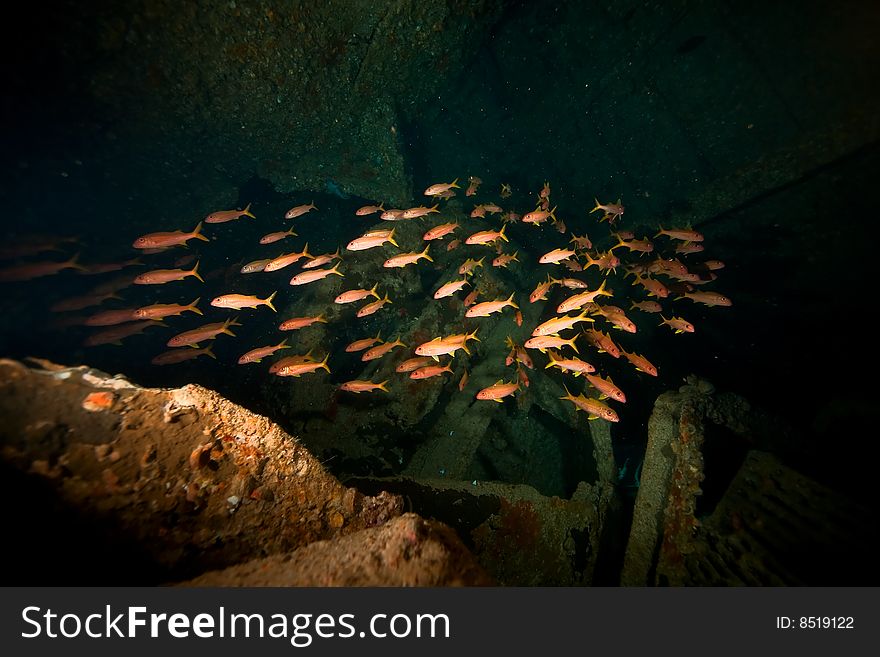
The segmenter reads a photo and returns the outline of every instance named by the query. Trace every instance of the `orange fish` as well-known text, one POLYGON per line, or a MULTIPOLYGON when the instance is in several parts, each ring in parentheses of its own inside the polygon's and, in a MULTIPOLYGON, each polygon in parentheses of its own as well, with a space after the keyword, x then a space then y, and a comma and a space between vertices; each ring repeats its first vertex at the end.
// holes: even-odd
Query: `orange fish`
POLYGON ((541 256, 539 259, 539 264, 554 264, 570 258, 575 255, 575 251, 568 249, 559 249, 557 248, 541 256))
POLYGON ((307 242, 302 252, 293 252, 288 254, 284 254, 273 259, 265 265, 264 272, 270 272, 277 271, 297 262, 303 258, 312 258, 308 251, 308 244, 307 242))
POLYGON ((192 346, 197 347, 200 342, 214 339, 221 334, 226 334, 234 337, 235 335, 229 327, 232 326, 242 326, 232 318, 223 322, 204 325, 198 328, 183 332, 173 337, 167 342, 167 346, 171 347, 192 346))
POLYGON ((460 189, 458 182, 458 177, 451 183, 440 183, 431 185, 425 190, 424 195, 429 196, 435 196, 452 189, 460 189))
POLYGON ((242 216, 247 216, 253 218, 257 218, 250 211, 251 204, 250 203, 242 210, 228 210, 212 212, 204 219, 204 223, 225 223, 237 219, 242 216))
POLYGON ((630 363, 634 365, 637 370, 655 377, 658 377, 658 369, 643 356, 633 353, 629 353, 621 349, 621 352, 630 363))
POLYGON ((500 403, 503 398, 511 395, 516 391, 520 389, 519 381, 504 384, 503 380, 498 380, 496 383, 479 391, 476 395, 476 399, 481 400, 491 400, 500 403))
POLYGON ((571 271, 576 272, 583 271, 584 267, 578 263, 576 259, 569 259, 561 262, 565 268, 571 271))
POLYGON ((591 364, 576 358, 565 358, 558 352, 548 349, 547 352, 551 361, 544 368, 548 369, 555 366, 561 370, 573 372, 575 377, 592 372, 596 371, 595 367, 591 364))
POLYGON ((400 218, 403 219, 409 219, 423 217, 430 213, 439 213, 438 204, 436 204, 432 207, 420 206, 407 209, 403 211, 400 218))
POLYGON ((464 389, 467 384, 469 377, 468 372, 465 370, 459 382, 458 386, 460 393, 464 389))
POLYGON ((456 195, 455 191, 451 189, 446 190, 435 195, 436 198, 449 199, 455 197, 456 195))
POLYGON ((428 342, 421 344, 415 349, 415 353, 420 356, 429 356, 439 361, 439 355, 453 355, 459 349, 463 349, 466 353, 470 355, 470 351, 467 346, 467 341, 471 339, 478 341, 480 340, 476 336, 477 331, 475 330, 469 334, 459 334, 446 337, 438 337, 428 342))
POLYGON ((559 399, 571 401, 575 406, 577 410, 582 410, 588 414, 588 419, 592 420, 600 418, 612 422, 618 422, 619 418, 616 412, 608 406, 597 400, 585 397, 583 394, 575 396, 565 387, 566 395, 559 399))
POLYGON ((470 215, 471 218, 485 218, 486 210, 484 206, 480 204, 475 206, 471 212, 470 215))
POLYGON ((240 273, 245 274, 256 273, 264 271, 267 264, 273 260, 270 258, 268 259, 263 259, 250 262, 246 264, 240 269, 240 273))
POLYGON ((649 295, 655 296, 659 298, 666 298, 669 294, 668 288, 661 282, 649 276, 647 277, 643 277, 636 274, 634 284, 639 284, 647 291, 649 295))
POLYGON ((499 255, 493 260, 492 265, 494 267, 507 267, 510 262, 520 262, 518 259, 518 250, 511 254, 503 254, 499 255))
POLYGON ((304 363, 318 363, 311 355, 313 350, 311 350, 304 355, 295 355, 282 358, 271 365, 269 369, 269 373, 274 374, 278 374, 278 372, 287 367, 304 363))
POLYGON ((667 319, 661 315, 661 321, 660 325, 668 325, 677 334, 685 332, 691 333, 695 332, 694 325, 680 317, 674 317, 667 319))
POLYGON ((618 234, 615 234, 618 240, 618 244, 611 248, 613 249, 624 247, 631 252, 650 253, 654 251, 654 244, 650 241, 646 239, 644 240, 639 240, 633 239, 626 241, 618 234))
POLYGON ((324 278, 332 274, 344 277, 342 273, 338 271, 339 263, 338 263, 331 269, 315 269, 302 272, 296 275, 290 280, 289 284, 295 286, 307 284, 324 278))
POLYGON ((465 298, 463 301, 463 305, 467 308, 471 306, 475 303, 478 296, 478 289, 474 288, 465 298))
POLYGON ((359 380, 352 380, 341 384, 338 390, 355 393, 368 392, 379 390, 389 392, 387 388, 388 380, 386 380, 379 383, 375 383, 371 381, 359 380))
POLYGON ((530 212, 523 216, 522 221, 524 223, 528 223, 537 225, 544 222, 549 218, 553 219, 553 221, 556 221, 555 213, 556 207, 551 210, 545 210, 537 209, 530 212))
POLYGON ((595 311, 601 315, 612 324, 615 328, 623 330, 630 333, 637 333, 637 326, 627 317, 622 309, 616 307, 606 306, 605 307, 599 306, 595 311))
POLYGON ((153 270, 139 275, 133 280, 134 284, 146 285, 147 284, 162 284, 175 281, 182 280, 188 277, 192 276, 204 283, 204 279, 198 274, 198 268, 199 264, 198 261, 192 270, 175 269, 165 270, 153 270))
POLYGON ((516 325, 521 327, 523 322, 523 318, 522 314, 520 310, 517 310, 515 316, 516 325))
POLYGON ((530 383, 529 379, 525 371, 519 366, 517 366, 517 381, 522 383, 525 387, 529 387, 530 383))
POLYGON ((400 254, 387 259, 383 264, 383 267, 388 268, 401 268, 411 264, 415 264, 419 260, 423 258, 429 261, 433 262, 433 258, 428 255, 428 250, 430 245, 426 245, 425 250, 419 253, 415 252, 400 254))
POLYGON ((328 323, 322 312, 319 316, 299 317, 295 317, 284 321, 278 326, 279 330, 298 330, 312 325, 316 323, 328 323))
POLYGON ((619 358, 620 354, 620 349, 607 334, 595 329, 589 329, 584 332, 590 343, 602 353, 606 353, 615 358, 619 358))
POLYGON ((362 351, 381 341, 379 332, 376 337, 357 340, 346 346, 345 351, 350 353, 362 351))
POLYGON ((732 301, 728 298, 720 293, 708 291, 687 292, 676 298, 678 299, 687 298, 695 302, 710 306, 732 306, 732 301))
POLYGON ((176 349, 162 353, 153 358, 151 363, 155 365, 162 365, 175 364, 186 361, 195 359, 203 355, 207 355, 216 360, 210 346, 200 349, 176 349))
POLYGON ((277 312, 272 302, 278 291, 274 291, 267 299, 260 299, 253 295, 229 294, 225 294, 215 298, 211 302, 211 306, 229 309, 256 308, 261 305, 265 305, 271 308, 275 312, 277 312))
POLYGON ((524 347, 530 349, 537 349, 543 353, 552 348, 558 349, 565 345, 569 346, 577 353, 579 353, 575 342, 577 335, 567 340, 555 335, 545 335, 543 336, 533 336, 524 343, 524 347))
POLYGON ((86 268, 77 263, 78 258, 78 254, 66 261, 60 262, 47 262, 29 263, 20 265, 16 265, 0 270, 0 282, 15 282, 31 280, 35 278, 56 274, 65 269, 76 269, 84 272, 86 268))
POLYGON ((658 313, 662 311, 662 306, 655 301, 646 300, 641 302, 631 302, 631 309, 635 309, 650 313, 658 313))
POLYGON ((600 296, 612 296, 611 292, 605 289, 606 278, 597 290, 587 291, 573 295, 564 300, 557 308, 557 313, 566 313, 573 310, 577 310, 581 308, 585 305, 593 302, 600 296))
POLYGON ((108 344, 122 346, 122 340, 127 337, 133 336, 141 333, 151 326, 168 326, 162 322, 146 320, 148 321, 129 322, 112 328, 97 332, 89 336, 84 342, 84 346, 98 346, 108 344))
POLYGON ((403 217, 404 210, 400 209, 389 209, 382 212, 379 218, 386 221, 397 221, 402 219, 403 217))
POLYGON ((397 366, 395 371, 399 373, 408 373, 425 366, 432 362, 431 357, 421 356, 419 357, 411 358, 404 361, 397 366))
POLYGON ((682 242, 675 247, 675 252, 684 255, 702 252, 705 248, 703 244, 695 242, 682 242))
POLYGON ((302 269, 312 269, 329 263, 336 259, 340 259, 340 251, 339 248, 332 254, 325 254, 316 256, 308 262, 302 265, 302 269))
POLYGON ((376 313, 379 310, 386 304, 393 303, 386 293, 385 297, 383 298, 365 305, 358 309, 356 316, 360 318, 376 313))
POLYGON ((624 214, 625 208, 621 204, 619 198, 617 203, 600 204, 597 199, 594 199, 596 206, 589 212, 592 213, 601 210, 606 214, 599 221, 605 220, 614 221, 624 214))
POLYGON ((513 301, 515 293, 513 292, 506 300, 502 299, 497 299, 493 301, 485 302, 477 304, 471 307, 466 311, 465 316, 469 318, 474 317, 485 317, 497 312, 501 312, 504 308, 509 306, 519 310, 519 306, 513 301))
POLYGON ((284 376, 298 377, 303 374, 312 373, 319 369, 323 369, 329 373, 331 372, 327 363, 330 354, 326 355, 323 361, 312 361, 287 364, 279 368, 275 373, 279 376, 286 377, 284 376))
POLYGON ((196 314, 203 315, 202 311, 197 308, 200 297, 187 305, 175 304, 155 304, 139 308, 133 311, 133 317, 139 319, 160 320, 170 316, 176 316, 188 311, 192 312, 196 314))
POLYGON ((379 212, 384 212, 385 208, 383 203, 377 206, 371 205, 364 206, 355 211, 355 216, 365 216, 379 212))
POLYGON ((509 241, 504 232, 506 225, 503 225, 500 231, 496 231, 488 230, 475 233, 466 238, 465 244, 472 245, 490 244, 494 242, 499 238, 505 241, 509 241))
POLYGON ((314 204, 314 200, 309 204, 296 206, 292 208, 285 213, 285 219, 291 219, 296 218, 305 214, 313 210, 317 210, 317 208, 314 204))
POLYGON ((503 198, 509 198, 512 194, 512 189, 510 184, 503 183, 505 184, 501 184, 501 189, 499 195, 503 198))
POLYGON ((586 374, 585 376, 589 383, 600 392, 600 399, 609 398, 622 403, 626 403, 626 397, 622 390, 612 382, 611 378, 605 379, 597 375, 586 374))
POLYGON ((581 249, 592 249, 592 243, 588 236, 586 235, 579 237, 573 234, 570 243, 574 243, 576 248, 581 249))
POLYGON ((532 336, 543 336, 557 334, 561 331, 572 327, 579 322, 594 322, 593 318, 588 317, 588 309, 584 309, 580 314, 574 317, 566 316, 554 317, 537 326, 533 331, 532 336))
POLYGON ((412 371, 410 375, 410 379, 421 380, 441 375, 445 372, 452 373, 451 364, 447 363, 445 366, 431 365, 420 367, 412 371))
POLYGON ((203 222, 199 222, 193 231, 189 233, 181 231, 151 233, 140 237, 135 240, 132 245, 134 248, 141 249, 165 248, 184 244, 191 239, 197 239, 205 241, 211 241, 201 233, 203 222))
POLYGON ((452 295, 463 288, 464 286, 468 284, 467 278, 459 280, 454 280, 444 284, 434 293, 433 298, 438 299, 444 298, 452 295))
POLYGON ((655 238, 664 235, 673 239, 689 242, 700 242, 704 241, 704 236, 700 233, 696 231, 688 229, 664 229, 661 227, 655 238))
POLYGON ((405 347, 407 346, 397 338, 392 342, 386 342, 373 347, 364 353, 362 357, 362 361, 366 362, 380 358, 398 346, 405 347))
POLYGON ((722 261, 718 260, 708 260, 701 264, 711 271, 722 269, 726 266, 722 261))
POLYGON ((469 176, 469 186, 464 194, 467 196, 471 196, 475 195, 480 184, 482 184, 482 180, 480 178, 473 176, 469 176))
POLYGON ((459 226, 458 222, 451 222, 453 223, 440 224, 428 230, 423 236, 423 240, 428 241, 439 239, 441 239, 445 236, 455 231, 459 226))
POLYGON ((572 289, 588 289, 588 284, 585 282, 578 279, 570 278, 559 279, 558 281, 561 285, 567 288, 572 289))
POLYGON ((263 245, 277 242, 282 240, 289 236, 297 236, 292 227, 290 230, 275 232, 267 234, 260 238, 259 243, 263 245))
POLYGON ((126 309, 119 309, 103 311, 92 315, 88 317, 84 320, 83 324, 87 326, 111 326, 121 324, 143 318, 136 315, 137 310, 132 308, 126 309))
POLYGON ((539 284, 531 294, 529 298, 531 303, 535 303, 539 300, 546 300, 546 296, 553 284, 559 282, 548 275, 547 281, 539 284))
MULTIPOLYGON (((83 266, 81 273, 85 275, 95 275, 118 271, 130 266, 141 266, 145 264, 137 257, 122 262, 104 263, 96 263, 83 266)), ((174 263, 175 267, 183 266, 192 260, 180 264, 181 259, 174 263)), ((194 259, 194 256, 189 256, 189 258, 194 259)))
POLYGON ((344 304, 359 301, 369 296, 372 296, 378 299, 380 298, 376 290, 378 286, 378 282, 369 290, 359 289, 349 290, 342 293, 335 298, 334 303, 339 304, 344 304))
POLYGON ((395 228, 389 231, 377 231, 369 232, 351 241, 346 248, 351 251, 360 251, 381 246, 384 242, 389 242, 395 246, 400 247, 394 239, 395 228))
POLYGON ((592 266, 597 266, 600 270, 605 272, 612 271, 616 273, 616 267, 621 265, 618 257, 614 255, 612 251, 607 251, 609 252, 599 254, 595 260, 590 254, 586 254, 587 260, 583 268, 584 272, 592 266))
POLYGON ((260 347, 247 352, 239 358, 238 363, 239 364, 261 363, 262 359, 272 355, 277 351, 283 349, 290 348, 287 342, 287 337, 283 341, 276 345, 260 347))
POLYGON ((458 271, 459 275, 468 275, 472 273, 477 267, 483 267, 484 256, 478 260, 468 259, 461 265, 458 271))
POLYGON ((447 247, 447 251, 449 251, 453 250, 459 246, 460 244, 460 240, 456 239, 449 243, 447 247))

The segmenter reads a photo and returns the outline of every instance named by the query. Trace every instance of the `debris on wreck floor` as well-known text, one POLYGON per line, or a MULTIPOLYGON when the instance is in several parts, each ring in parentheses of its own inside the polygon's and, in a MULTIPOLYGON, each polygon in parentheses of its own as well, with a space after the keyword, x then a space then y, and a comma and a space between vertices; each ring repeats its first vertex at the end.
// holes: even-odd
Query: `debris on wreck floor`
POLYGON ((183 585, 190 586, 439 586, 488 585, 493 582, 474 562, 472 555, 464 548, 454 531, 439 522, 425 520, 409 512, 382 525, 327 541, 317 541, 293 552, 258 559, 223 570, 206 573, 183 585))
POLYGON ((409 515, 402 518, 402 498, 382 491, 371 498, 340 484, 300 443, 265 418, 252 413, 199 386, 191 384, 178 389, 146 389, 86 367, 65 367, 38 360, 34 369, 18 361, 0 360, 0 477, 7 506, 7 531, 17 540, 4 542, 7 561, 18 566, 6 575, 7 584, 155 584, 177 582, 270 556, 308 567, 303 576, 281 575, 278 583, 314 583, 324 553, 330 583, 461 585, 488 583, 487 577, 452 531, 409 515), (396 574, 387 562, 373 571, 366 553, 357 573, 333 568, 334 560, 356 545, 384 550, 384 559, 411 560, 396 574))
POLYGON ((863 563, 872 563, 878 523, 871 510, 784 464, 767 448, 786 440, 766 417, 740 397, 729 393, 717 394, 710 383, 690 376, 687 386, 659 396, 649 423, 647 449, 620 584, 636 586, 727 585, 866 585, 863 563))

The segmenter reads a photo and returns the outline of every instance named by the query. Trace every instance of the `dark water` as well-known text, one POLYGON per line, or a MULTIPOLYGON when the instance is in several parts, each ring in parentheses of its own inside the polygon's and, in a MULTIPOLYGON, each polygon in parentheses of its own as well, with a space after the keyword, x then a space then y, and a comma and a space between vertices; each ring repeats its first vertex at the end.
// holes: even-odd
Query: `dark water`
MULTIPOLYGON (((313 149, 291 149, 286 163, 308 183, 294 183, 264 146, 273 134, 269 92, 253 97, 243 74, 252 69, 230 66, 225 88, 208 88, 201 124, 176 127, 174 102, 147 87, 148 71, 125 68, 125 45, 157 28, 133 8, 121 17, 96 8, 97 33, 114 47, 83 45, 85 16, 62 30, 72 6, 60 3, 46 25, 26 21, 4 64, 11 80, 3 99, 3 247, 10 251, 0 268, 79 255, 81 264, 120 262, 136 256, 132 240, 152 231, 191 230, 208 212, 250 205, 257 218, 204 226, 209 241, 142 258, 144 266, 91 277, 72 272, 1 285, 5 312, 0 324, 0 352, 11 357, 36 356, 118 372, 143 385, 170 387, 196 381, 277 420, 313 447, 341 477, 403 473, 455 397, 517 374, 504 364, 506 332, 522 343, 568 293, 555 286, 540 313, 528 308, 528 295, 548 273, 562 277, 564 268, 537 264, 537 258, 576 235, 590 235, 593 256, 617 243, 592 209, 595 197, 606 203, 621 199, 627 210, 614 227, 654 241, 658 253, 671 257, 676 241, 655 235, 660 226, 689 226, 705 235, 705 252, 679 257, 688 267, 712 258, 726 263, 706 289, 726 294, 733 306, 711 308, 685 300, 661 300, 665 316, 683 316, 697 327, 693 334, 674 334, 654 316, 630 310, 630 301, 647 299, 621 267, 608 278, 613 298, 639 326, 632 336, 597 320, 625 349, 646 355, 660 370, 657 379, 637 372, 627 361, 598 354, 580 337, 581 354, 627 393, 627 404, 608 402, 621 417, 612 429, 617 467, 628 466, 620 492, 632 498, 634 468, 643 455, 648 417, 656 397, 694 374, 778 417, 788 433, 772 446, 788 464, 873 508, 874 414, 872 323, 866 316, 872 305, 874 188, 880 167, 876 113, 880 98, 868 72, 880 59, 870 26, 878 26, 877 11, 866 2, 831 8, 817 2, 803 8, 709 5, 650 8, 639 3, 473 3, 470 19, 491 24, 471 40, 460 69, 396 73, 412 81, 436 74, 436 87, 416 99, 379 91, 358 98, 364 114, 390 103, 395 117, 381 134, 350 132, 353 145, 343 153, 316 131, 313 149), (513 293, 528 318, 519 328, 509 307, 500 319, 466 319, 460 302, 430 298, 467 257, 495 257, 495 249, 468 245, 446 251, 451 236, 429 247, 435 259, 400 270, 383 269, 376 251, 345 253, 340 269, 347 275, 300 287, 286 285, 301 263, 272 274, 240 275, 243 263, 307 247, 312 254, 331 253, 369 229, 399 227, 401 250, 382 246, 383 257, 424 248, 419 234, 441 222, 460 220, 457 238, 501 224, 498 215, 472 220, 467 216, 475 204, 494 202, 521 215, 533 209, 545 180, 566 231, 511 222, 506 231, 521 263, 478 270, 482 302, 513 293), (409 357, 416 340, 476 329, 497 337, 480 343, 473 357, 453 359, 455 375, 415 383, 392 371, 404 349, 369 367, 343 349, 356 338, 402 336, 409 357), (188 303, 198 296, 205 317, 185 314, 116 346, 84 347, 92 328, 56 325, 66 316, 155 303, 188 303), (231 316, 208 301, 228 291, 265 297, 277 290, 277 315, 264 307, 236 314, 241 327, 212 344, 216 356, 158 368, 150 363, 173 334, 231 316), (332 311, 332 322, 288 334, 293 353, 330 354, 330 372, 283 380, 267 373, 268 364, 237 366, 244 351, 281 341, 280 320, 332 311), (182 255, 194 255, 206 283, 192 279, 163 285, 126 287, 99 308, 57 314, 48 308, 124 274, 172 266, 182 255), (422 189, 458 178, 463 189, 434 216, 395 224, 353 214, 363 204, 385 201, 385 208, 431 204, 422 189), (331 303, 336 293, 378 282, 394 303, 363 320, 331 303), (29 244, 32 235, 77 237, 56 251, 16 258, 15 249, 29 244), (392 378, 392 393, 345 394, 336 390, 345 380, 392 378), (386 198, 382 167, 409 182, 409 197, 386 198), (461 375, 490 360, 495 365, 462 393, 456 388, 461 375), (257 244, 260 236, 292 225, 299 235, 269 247, 257 244), (377 155, 390 130, 403 163, 398 165, 377 155), (319 210, 292 221, 282 219, 287 208, 314 200, 319 210), (463 196, 469 175, 483 179, 476 197, 463 196), (108 93, 139 87, 120 102, 107 102, 108 93), (429 405, 404 421, 404 407, 429 405), (510 198, 500 197, 501 183, 513 186, 510 198), (367 446, 352 452, 351 435, 367 446)), ((573 426, 506 399, 480 448, 461 476, 532 484, 546 494, 570 495, 580 480, 596 481, 596 464, 583 445, 569 439, 573 426), (541 435, 515 437, 527 418, 537 418, 541 435)), ((344 64, 329 57, 308 62, 316 92, 277 118, 277 141, 297 116, 314 113, 317 126, 346 115, 321 85, 344 64)), ((581 380, 545 367, 547 356, 532 351, 536 370, 524 370, 537 386, 566 383, 573 392, 590 391, 581 380)), ((605 276, 595 267, 569 274, 595 289, 605 276)), ((469 17, 461 2, 445 17, 446 32, 469 17)), ((626 265, 653 260, 616 249, 626 265)), ((272 45, 255 37, 249 45, 273 57, 272 45)), ((158 71, 169 62, 145 45, 158 71)), ((267 75, 256 87, 285 84, 267 75)))

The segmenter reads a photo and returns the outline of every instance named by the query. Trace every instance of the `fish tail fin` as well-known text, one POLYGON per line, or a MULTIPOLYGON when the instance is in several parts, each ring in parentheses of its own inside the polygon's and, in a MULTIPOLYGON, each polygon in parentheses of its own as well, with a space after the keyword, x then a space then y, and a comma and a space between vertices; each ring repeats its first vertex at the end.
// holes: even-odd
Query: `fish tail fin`
POLYGON ((519 306, 513 301, 515 292, 512 292, 511 294, 506 301, 507 304, 519 310, 519 306))
POLYGON ((328 363, 329 358, 330 354, 328 351, 328 353, 320 364, 319 367, 324 369, 329 373, 331 373, 331 371, 327 363, 328 363))
POLYGON ((511 258, 511 261, 521 262, 518 259, 518 249, 517 252, 516 250, 511 258))
POLYGON ((216 360, 217 358, 215 354, 213 352, 211 346, 210 346, 203 348, 203 353, 216 360))
POLYGON ((194 270, 191 270, 190 274, 194 276, 199 280, 204 283, 205 282, 204 280, 198 272, 198 268, 200 263, 198 260, 193 269, 194 270))
POLYGON ((395 230, 396 232, 396 227, 392 229, 390 235, 389 233, 388 241, 395 246, 399 248, 399 244, 395 241, 394 236, 395 230))
POLYGON ((430 246, 430 244, 428 244, 420 255, 424 257, 426 259, 432 262, 433 262, 433 257, 432 259, 430 255, 428 255, 428 251, 430 246))
POLYGON ((382 202, 380 202, 379 206, 378 206, 380 210, 384 212, 385 210, 384 205, 384 201, 382 202))
POLYGON ((480 339, 476 336, 478 329, 474 329, 474 331, 466 336, 465 341, 465 345, 467 341, 467 340, 472 339, 477 341, 480 342, 480 339))
POLYGON ((290 345, 287 344, 288 338, 289 337, 286 337, 275 347, 279 349, 290 348, 290 345))
POLYGON ((457 178, 450 184, 450 188, 459 188, 461 187, 457 184, 459 179, 457 178))
POLYGON ((474 268, 476 268, 476 266, 483 266, 484 260, 485 260, 485 256, 484 256, 480 258, 480 260, 475 263, 474 268))
POLYGON ((589 212, 592 213, 601 209, 601 205, 598 201, 598 199, 594 197, 595 207, 589 212))
POLYGON ((302 255, 304 257, 311 258, 315 257, 313 255, 308 252, 308 242, 306 242, 302 255))
POLYGON ((439 207, 439 203, 437 203, 429 209, 429 213, 430 212, 438 213, 439 212, 438 207, 439 207))
POLYGON ((386 392, 389 392, 387 385, 389 381, 391 380, 387 379, 377 384, 377 388, 386 392))
POLYGON ((264 302, 267 306, 271 308, 274 312, 277 312, 277 310, 273 304, 272 302, 275 297, 277 294, 277 290, 271 294, 264 302))
POLYGON ((191 237, 194 238, 199 239, 203 241, 211 241, 206 237, 201 232, 204 222, 200 221, 192 232, 191 237))
POLYGON ((188 305, 186 307, 184 310, 189 310, 199 315, 203 315, 203 312, 196 306, 200 301, 200 296, 188 305))
POLYGON ((504 224, 501 229, 499 233, 499 237, 503 239, 504 241, 509 243, 509 238, 505 235, 505 231, 507 224, 504 224))
POLYGON ((564 343, 570 345, 575 352, 575 353, 579 355, 579 352, 575 342, 577 335, 575 335, 569 340, 564 343))
POLYGON ((314 205, 314 199, 313 199, 310 204, 311 208, 315 210, 319 209, 314 205))
POLYGON ((557 220, 557 218, 555 216, 555 211, 558 207, 559 206, 554 206, 552 210, 550 210, 550 214, 549 215, 553 220, 555 223, 557 220))
POLYGON ((338 269, 340 263, 336 262, 338 263, 330 270, 330 273, 334 273, 340 277, 344 277, 344 274, 340 273, 338 269))
POLYGON ((250 212, 251 204, 249 202, 242 212, 243 215, 253 218, 256 218, 254 214, 250 212))
POLYGON ((383 300, 384 303, 388 303, 393 304, 393 302, 388 295, 387 291, 383 300))
POLYGON ((378 281, 371 289, 369 292, 370 294, 371 295, 377 299, 380 299, 380 297, 376 291, 378 286, 378 281))
POLYGON ((318 316, 315 321, 319 323, 328 323, 326 318, 323 312, 318 315, 318 316))
POLYGON ((665 231, 661 225, 658 232, 654 237, 655 239, 660 236, 664 234, 665 231))

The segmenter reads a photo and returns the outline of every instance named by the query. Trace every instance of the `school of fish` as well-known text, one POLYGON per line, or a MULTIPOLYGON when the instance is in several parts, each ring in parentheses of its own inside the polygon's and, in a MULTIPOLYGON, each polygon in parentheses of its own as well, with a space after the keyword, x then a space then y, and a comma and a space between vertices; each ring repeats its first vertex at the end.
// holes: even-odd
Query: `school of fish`
MULTIPOLYGON (((308 246, 250 262, 240 267, 241 276, 264 275, 302 263, 289 280, 289 286, 310 285, 334 275, 344 280, 348 263, 364 250, 382 248, 385 258, 370 289, 352 287, 326 299, 327 307, 359 304, 354 312, 357 319, 378 313, 396 301, 378 290, 395 270, 434 263, 432 253, 462 249, 459 264, 441 277, 436 289, 426 292, 426 304, 450 298, 460 301, 469 324, 415 345, 405 334, 383 342, 380 334, 356 340, 344 348, 366 362, 383 358, 395 351, 403 356, 395 372, 414 381, 448 378, 458 351, 471 355, 468 342, 479 342, 480 319, 496 314, 520 328, 523 323, 522 305, 548 301, 544 315, 521 345, 508 337, 509 354, 499 368, 512 368, 509 375, 473 393, 475 399, 498 403, 527 389, 535 351, 547 360, 544 370, 555 368, 566 378, 564 399, 592 419, 620 421, 613 404, 624 405, 628 396, 602 371, 621 356, 637 371, 656 378, 659 369, 644 355, 625 350, 626 334, 635 334, 645 325, 665 326, 675 334, 695 333, 696 326, 678 313, 689 304, 732 306, 729 297, 702 287, 714 281, 724 262, 703 259, 704 235, 690 228, 661 228, 653 235, 637 235, 616 227, 626 211, 621 201, 602 203, 567 221, 586 234, 565 239, 568 229, 552 201, 549 181, 536 194, 535 207, 521 214, 488 200, 475 205, 469 217, 485 222, 485 227, 466 235, 461 215, 444 221, 442 203, 456 196, 458 180, 433 184, 423 191, 433 204, 387 209, 384 203, 359 207, 353 215, 390 222, 424 221, 423 245, 407 251, 397 243, 394 227, 366 230, 333 253, 311 254, 308 246), (506 290, 492 298, 479 299, 477 280, 487 268, 523 267, 526 262, 539 272, 533 291, 506 290), (510 223, 521 223, 526 230, 558 232, 560 246, 543 253, 510 252, 506 230, 510 223), (582 377, 585 390, 574 395, 568 388, 582 377), (593 247, 594 242, 609 244, 604 251, 593 247), (555 287, 561 292, 550 304, 555 287), (590 275, 598 284, 582 280, 590 275), (600 228, 608 234, 597 237, 600 228)), ((256 217, 248 204, 244 209, 212 211, 190 231, 180 230, 143 234, 130 243, 140 256, 118 263, 81 264, 77 256, 61 261, 30 262, 0 267, 0 282, 26 281, 73 269, 83 274, 100 274, 146 264, 143 258, 197 241, 212 241, 202 233, 204 226, 256 217)), ((188 304, 160 303, 93 312, 77 323, 102 328, 86 338, 86 346, 117 344, 154 326, 167 327, 162 320, 187 313, 202 315, 198 298, 188 304)), ((325 313, 284 319, 278 325, 280 341, 243 350, 237 365, 257 364, 281 354, 266 370, 279 377, 298 377, 330 370, 330 349, 321 357, 311 353, 287 355, 284 350, 296 349, 296 332, 317 323, 328 323, 325 313)), ((203 282, 196 255, 182 255, 171 269, 150 269, 116 285, 104 283, 82 295, 55 302, 50 311, 60 313, 99 307, 129 285, 167 285, 190 278, 203 282)), ((153 365, 168 365, 214 355, 209 344, 222 335, 232 336, 247 316, 241 312, 224 320, 193 327, 170 337, 166 343, 170 350, 154 355, 153 365)), ((237 293, 232 285, 210 300, 212 308, 256 313, 262 306, 276 313, 275 299, 286 295, 272 284, 262 297, 237 293)), ((320 211, 313 202, 292 207, 258 243, 268 247, 298 236, 285 222, 296 218, 308 223, 310 213, 320 211)), ((23 257, 62 249, 63 240, 32 240, 6 249, 0 257, 23 257)), ((389 381, 353 380, 339 384, 338 390, 354 394, 389 393, 389 381)), ((470 175, 465 197, 477 196, 483 180, 470 175)), ((502 182, 496 196, 504 201, 512 196, 511 185, 502 182)), ((468 369, 455 385, 462 393, 468 385, 468 369)))

